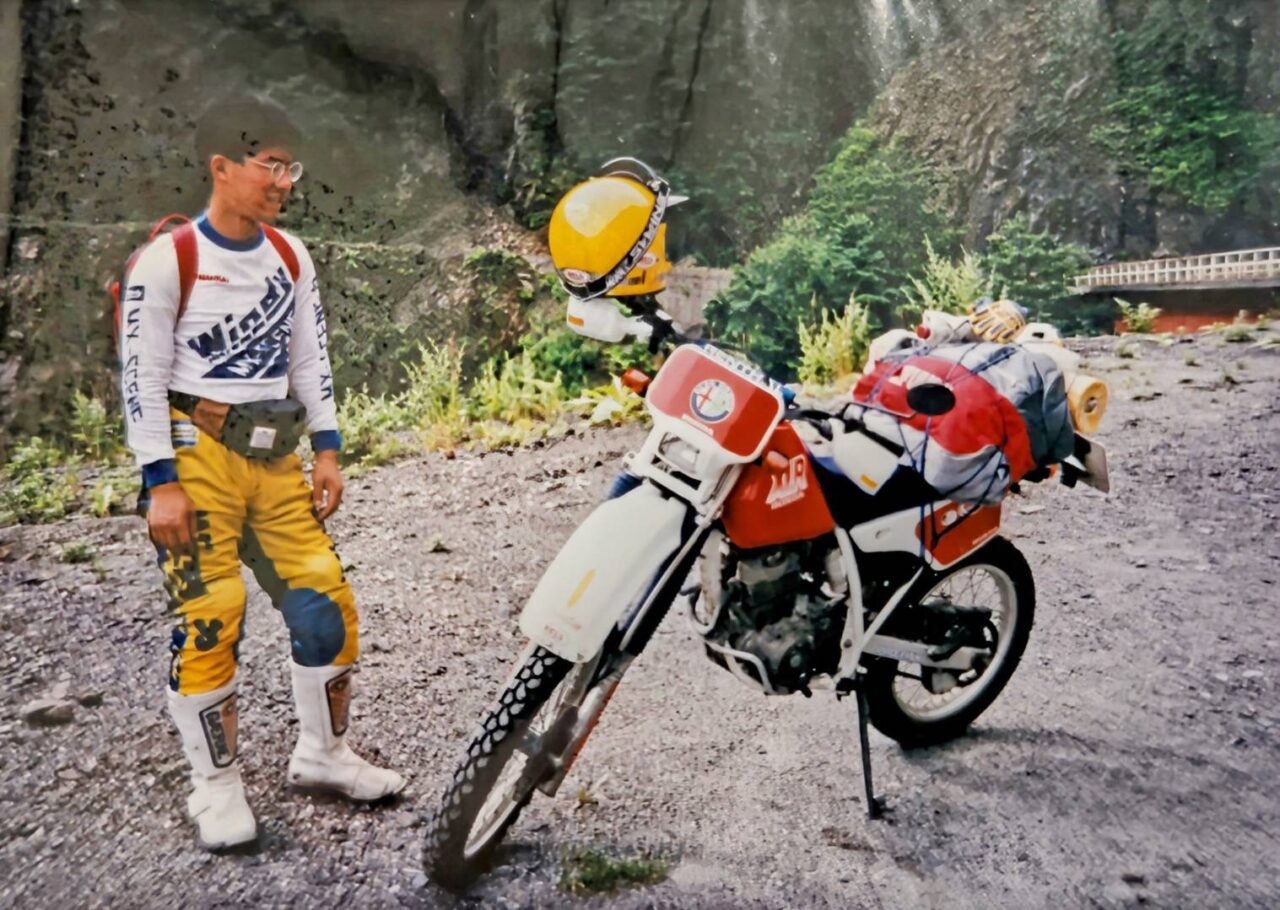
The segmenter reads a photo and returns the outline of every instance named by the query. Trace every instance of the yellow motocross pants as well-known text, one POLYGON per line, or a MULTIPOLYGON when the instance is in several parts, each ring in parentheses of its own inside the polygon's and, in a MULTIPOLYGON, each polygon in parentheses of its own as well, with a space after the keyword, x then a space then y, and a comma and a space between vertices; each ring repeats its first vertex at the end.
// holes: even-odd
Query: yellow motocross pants
POLYGON ((159 548, 159 563, 166 576, 166 590, 177 621, 171 637, 170 689, 184 695, 208 692, 228 684, 235 674, 244 622, 246 591, 241 576, 241 561, 249 567, 288 625, 293 661, 307 667, 353 664, 358 655, 358 624, 355 601, 332 542, 312 510, 312 494, 297 454, 271 460, 247 459, 196 429, 184 413, 173 409, 171 419, 179 481, 196 509, 197 525, 194 556, 176 556, 159 548))

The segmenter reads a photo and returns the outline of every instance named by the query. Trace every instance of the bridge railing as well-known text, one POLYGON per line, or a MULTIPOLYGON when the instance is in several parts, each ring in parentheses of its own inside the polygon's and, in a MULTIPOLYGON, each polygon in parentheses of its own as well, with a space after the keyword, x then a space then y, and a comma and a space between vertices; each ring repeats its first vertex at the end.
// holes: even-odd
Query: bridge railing
POLYGON ((1074 280, 1074 290, 1081 292, 1093 289, 1178 285, 1229 285, 1237 283, 1259 283, 1273 278, 1280 285, 1280 247, 1274 247, 1195 256, 1110 264, 1095 267, 1074 280))

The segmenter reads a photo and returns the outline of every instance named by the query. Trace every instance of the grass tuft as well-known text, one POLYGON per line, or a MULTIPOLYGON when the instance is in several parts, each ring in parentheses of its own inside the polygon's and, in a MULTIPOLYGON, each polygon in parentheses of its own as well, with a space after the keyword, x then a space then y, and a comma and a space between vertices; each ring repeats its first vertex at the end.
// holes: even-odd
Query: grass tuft
POLYGON ((595 848, 584 847, 572 851, 566 858, 559 884, 561 890, 573 894, 592 894, 609 893, 625 887, 643 886, 656 884, 666 879, 669 873, 669 864, 664 860, 646 853, 631 857, 614 856, 595 848))
POLYGON ((80 564, 92 562, 96 555, 91 545, 84 541, 78 541, 69 544, 62 549, 60 556, 62 562, 69 564, 80 564))

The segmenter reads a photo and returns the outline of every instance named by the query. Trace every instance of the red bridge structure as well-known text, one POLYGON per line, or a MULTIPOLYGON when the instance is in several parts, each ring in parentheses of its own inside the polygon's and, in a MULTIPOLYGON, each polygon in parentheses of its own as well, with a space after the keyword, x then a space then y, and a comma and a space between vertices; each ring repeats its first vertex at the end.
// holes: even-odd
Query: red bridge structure
POLYGON ((1076 278, 1072 288, 1074 293, 1084 296, 1110 296, 1133 302, 1146 302, 1161 309, 1154 331, 1191 331, 1209 325, 1232 321, 1243 314, 1250 319, 1280 307, 1280 247, 1257 249, 1101 265, 1076 278))

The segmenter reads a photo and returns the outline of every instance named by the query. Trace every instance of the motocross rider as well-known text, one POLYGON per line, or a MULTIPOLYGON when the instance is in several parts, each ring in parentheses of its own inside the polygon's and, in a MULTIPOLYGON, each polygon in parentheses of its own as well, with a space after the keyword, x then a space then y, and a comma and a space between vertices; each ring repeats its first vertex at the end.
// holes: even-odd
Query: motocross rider
POLYGON ((334 790, 356 801, 374 801, 402 790, 404 778, 357 756, 345 742, 353 667, 359 650, 355 599, 322 521, 339 506, 343 485, 338 465, 339 438, 324 318, 313 261, 300 240, 272 227, 304 166, 294 157, 301 136, 281 108, 246 98, 216 104, 202 116, 196 130, 196 151, 214 187, 205 213, 176 232, 160 235, 140 252, 124 279, 121 360, 128 444, 143 474, 142 507, 164 574, 174 616, 168 677, 168 705, 191 769, 192 792, 186 804, 203 848, 216 850, 254 842, 258 832, 237 764, 237 675, 246 599, 240 562, 250 566, 286 620, 292 646, 290 671, 297 708, 298 740, 288 767, 292 784, 334 790), (293 450, 305 427, 316 455, 310 485, 293 450), (199 257, 188 287, 181 273, 199 257))

